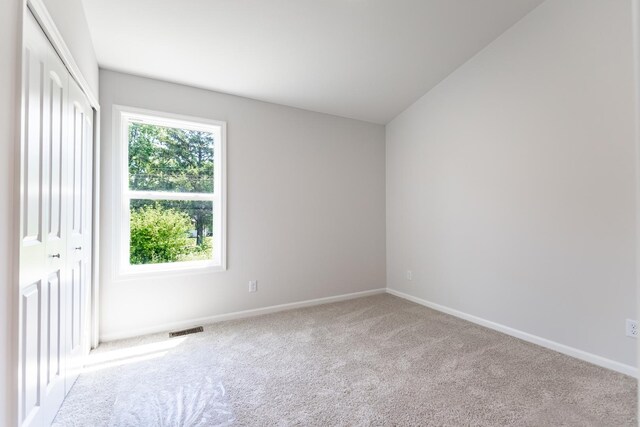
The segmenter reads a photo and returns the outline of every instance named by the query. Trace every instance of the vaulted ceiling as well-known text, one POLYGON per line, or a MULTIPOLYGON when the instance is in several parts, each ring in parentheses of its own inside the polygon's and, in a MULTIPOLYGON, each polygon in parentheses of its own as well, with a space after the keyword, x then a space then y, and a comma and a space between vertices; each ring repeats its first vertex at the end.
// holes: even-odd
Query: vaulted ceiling
POLYGON ((435 85, 539 4, 543 0, 108 0, 83 0, 99 64, 103 68, 141 75, 290 106, 378 123, 387 123, 435 85))

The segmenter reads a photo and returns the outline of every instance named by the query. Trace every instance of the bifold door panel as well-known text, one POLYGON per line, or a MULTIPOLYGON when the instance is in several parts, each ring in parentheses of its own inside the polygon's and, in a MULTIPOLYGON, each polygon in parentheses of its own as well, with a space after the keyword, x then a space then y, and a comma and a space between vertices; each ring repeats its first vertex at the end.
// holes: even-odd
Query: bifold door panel
POLYGON ((38 426, 49 425, 76 377, 88 351, 87 325, 89 289, 87 272, 90 268, 91 230, 84 230, 81 225, 90 221, 92 163, 93 131, 93 113, 84 95, 70 75, 33 16, 27 12, 24 30, 22 117, 20 171, 20 226, 19 317, 19 421, 22 426, 38 426))
POLYGON ((67 324, 70 335, 67 341, 67 394, 82 367, 83 359, 89 350, 89 326, 90 289, 91 219, 91 199, 93 131, 93 116, 91 108, 79 86, 71 78, 69 86, 69 113, 71 134, 69 140, 70 145, 69 184, 70 195, 68 221, 67 246, 68 272, 70 277, 69 292, 67 296, 67 324))

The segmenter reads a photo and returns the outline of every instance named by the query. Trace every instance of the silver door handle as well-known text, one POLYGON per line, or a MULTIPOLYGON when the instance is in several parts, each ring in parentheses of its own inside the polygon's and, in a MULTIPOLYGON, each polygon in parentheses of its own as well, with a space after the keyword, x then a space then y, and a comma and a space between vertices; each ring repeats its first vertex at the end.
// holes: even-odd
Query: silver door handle
POLYGON ((51 258, 57 258, 59 259, 61 257, 59 253, 57 254, 52 254, 48 256, 51 258))

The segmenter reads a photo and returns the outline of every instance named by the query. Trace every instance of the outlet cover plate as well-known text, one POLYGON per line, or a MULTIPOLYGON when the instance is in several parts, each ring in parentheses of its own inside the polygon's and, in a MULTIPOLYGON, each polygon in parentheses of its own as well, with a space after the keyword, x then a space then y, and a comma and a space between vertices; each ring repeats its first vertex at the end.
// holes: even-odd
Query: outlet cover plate
POLYGON ((628 337, 637 338, 638 336, 638 320, 626 319, 626 334, 628 337))
POLYGON ((257 281, 249 281, 249 292, 254 293, 252 292, 257 292, 257 281))

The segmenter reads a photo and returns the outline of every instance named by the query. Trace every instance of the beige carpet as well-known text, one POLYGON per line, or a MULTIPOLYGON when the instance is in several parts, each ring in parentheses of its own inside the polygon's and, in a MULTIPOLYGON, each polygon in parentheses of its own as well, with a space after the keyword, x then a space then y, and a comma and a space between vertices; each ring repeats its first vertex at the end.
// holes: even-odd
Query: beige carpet
POLYGON ((53 424, 59 426, 202 426, 219 425, 284 426, 423 425, 526 426, 559 425, 591 426, 636 426, 636 380, 388 295, 382 295, 207 326, 204 333, 169 340, 165 334, 105 344, 92 353, 87 372, 80 376, 53 424))

